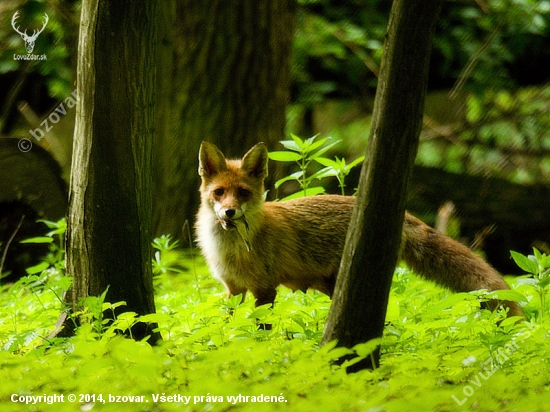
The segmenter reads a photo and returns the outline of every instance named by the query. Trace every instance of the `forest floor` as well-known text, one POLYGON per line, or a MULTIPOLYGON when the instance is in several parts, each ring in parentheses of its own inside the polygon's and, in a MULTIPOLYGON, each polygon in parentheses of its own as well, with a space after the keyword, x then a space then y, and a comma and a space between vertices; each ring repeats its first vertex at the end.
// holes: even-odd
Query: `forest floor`
MULTIPOLYGON (((251 295, 242 305, 237 298, 227 300, 222 286, 212 279, 197 252, 165 250, 154 259, 157 314, 139 318, 133 313, 124 313, 111 322, 102 313, 120 305, 89 297, 81 317, 82 324, 73 338, 48 338, 62 307, 60 298, 71 282, 52 266, 0 290, 0 381, 0 410, 5 411, 264 411, 278 410, 311 411, 550 411, 550 317, 541 308, 540 295, 530 282, 511 281, 513 289, 526 297, 525 311, 532 320, 517 324, 503 314, 479 309, 480 293, 454 294, 421 280, 405 268, 398 268, 395 274, 388 308, 380 368, 347 375, 345 366, 337 366, 333 361, 351 351, 330 344, 320 347, 323 328, 330 306, 329 298, 317 292, 300 293, 281 288, 273 311, 266 307, 255 308, 251 295), (122 336, 137 319, 158 323, 164 341, 154 346, 122 336), (259 330, 256 319, 273 324, 272 331, 259 330)), ((362 344, 352 350, 359 356, 368 356, 371 344, 362 344)))

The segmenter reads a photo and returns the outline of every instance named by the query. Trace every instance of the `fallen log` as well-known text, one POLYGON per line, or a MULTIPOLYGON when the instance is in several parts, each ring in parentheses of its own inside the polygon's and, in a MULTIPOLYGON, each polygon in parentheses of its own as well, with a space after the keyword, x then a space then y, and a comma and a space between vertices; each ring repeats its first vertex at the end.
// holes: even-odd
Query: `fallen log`
POLYGON ((434 226, 437 209, 450 200, 455 205, 455 215, 460 221, 460 237, 467 239, 467 243, 471 242, 482 232, 486 232, 480 248, 485 254, 489 262, 502 273, 521 273, 511 258, 509 251, 514 250, 523 253, 532 253, 532 247, 547 248, 550 243, 550 187, 543 185, 518 185, 502 179, 450 173, 440 169, 421 167, 415 167, 409 188, 408 209, 434 226))

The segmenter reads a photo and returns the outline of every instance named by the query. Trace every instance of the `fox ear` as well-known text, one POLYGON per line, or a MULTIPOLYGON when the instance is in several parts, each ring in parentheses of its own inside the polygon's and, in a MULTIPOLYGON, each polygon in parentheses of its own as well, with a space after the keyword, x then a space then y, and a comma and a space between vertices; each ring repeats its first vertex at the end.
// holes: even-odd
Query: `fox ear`
POLYGON ((200 148, 199 155, 199 167, 198 172, 201 177, 210 177, 215 175, 227 169, 226 159, 222 152, 213 144, 207 141, 203 141, 200 148))
POLYGON ((243 157, 241 165, 241 169, 245 171, 250 176, 259 178, 264 179, 268 176, 268 152, 265 143, 261 142, 252 147, 243 157))

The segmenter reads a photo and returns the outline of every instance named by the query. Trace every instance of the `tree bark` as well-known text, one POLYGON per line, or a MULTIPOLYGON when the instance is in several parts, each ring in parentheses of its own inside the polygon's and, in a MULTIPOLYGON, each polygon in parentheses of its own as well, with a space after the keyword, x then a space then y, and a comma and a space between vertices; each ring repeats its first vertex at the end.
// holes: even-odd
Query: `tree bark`
POLYGON ((230 157, 239 157, 253 144, 263 141, 273 146, 284 137, 286 118, 286 107, 290 97, 290 76, 291 54, 294 31, 295 0, 279 0, 265 1, 243 0, 228 2, 217 0, 184 0, 177 2, 175 44, 174 82, 171 89, 172 109, 170 137, 160 145, 155 169, 158 185, 155 196, 154 236, 169 233, 180 237, 182 227, 186 221, 193 222, 198 208, 198 152, 201 141, 206 140, 213 142, 230 157))
MULTIPOLYGON (((360 177, 359 190, 340 269, 323 339, 324 343, 337 339, 338 345, 348 347, 382 336, 389 292, 400 246, 407 186, 417 150, 426 91, 430 53, 437 15, 441 4, 441 0, 394 0, 392 8, 376 96, 370 137, 366 157, 360 177)), ((378 348, 372 356, 350 367, 348 372, 378 365, 380 352, 378 348)))
MULTIPOLYGON (((66 298, 74 311, 84 297, 100 295, 109 287, 106 300, 110 302, 126 301, 123 311, 133 311, 141 315, 154 312, 151 262, 152 176, 152 152, 155 126, 156 34, 157 15, 159 6, 156 0, 133 2, 129 0, 88 0, 83 2, 77 76, 77 86, 80 98, 78 102, 67 223, 66 267, 74 282, 66 298)), ((140 339, 150 334, 152 343, 159 337, 148 325, 139 323, 131 329, 133 337, 140 339)))

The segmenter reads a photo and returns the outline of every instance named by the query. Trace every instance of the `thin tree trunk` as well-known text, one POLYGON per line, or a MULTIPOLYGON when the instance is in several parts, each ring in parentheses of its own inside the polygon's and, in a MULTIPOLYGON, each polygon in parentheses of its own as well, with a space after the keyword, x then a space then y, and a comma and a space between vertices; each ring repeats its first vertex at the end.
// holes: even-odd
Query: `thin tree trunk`
MULTIPOLYGON (((392 7, 381 68, 366 159, 361 174, 358 194, 326 327, 323 338, 324 343, 337 339, 340 346, 350 347, 382 336, 389 292, 400 246, 407 186, 417 150, 426 90, 430 54, 433 34, 441 0, 395 0, 392 7)), ((348 369, 353 371, 378 365, 379 353, 377 349, 372 358, 365 360, 348 369)))
MULTIPOLYGON (((80 98, 78 103, 67 224, 67 250, 66 263, 67 273, 73 277, 73 283, 67 298, 73 310, 77 309, 82 298, 100 295, 109 287, 106 300, 110 302, 126 301, 123 311, 134 311, 141 315, 154 312, 151 263, 152 153, 155 121, 156 33, 158 2, 154 0, 135 2, 128 0, 84 0, 82 6, 82 13, 77 76, 77 86, 80 98)), ((153 343, 158 337, 147 324, 138 324, 132 330, 132 335, 139 339, 151 334, 153 343)))

